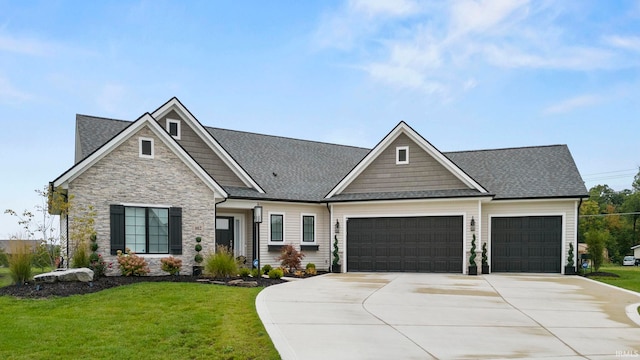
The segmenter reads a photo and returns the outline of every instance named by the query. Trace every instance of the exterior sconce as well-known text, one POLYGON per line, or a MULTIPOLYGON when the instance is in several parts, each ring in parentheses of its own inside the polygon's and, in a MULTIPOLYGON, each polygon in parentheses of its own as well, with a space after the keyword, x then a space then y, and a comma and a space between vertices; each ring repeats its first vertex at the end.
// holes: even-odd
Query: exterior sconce
POLYGON ((471 232, 475 232, 475 224, 476 226, 475 221, 473 215, 470 223, 470 230, 471 232))
POLYGON ((340 226, 340 224, 338 220, 336 220, 335 229, 335 234, 339 234, 340 226))
POLYGON ((263 210, 262 206, 258 205, 254 207, 254 223, 258 223, 256 224, 262 223, 262 210, 263 210))

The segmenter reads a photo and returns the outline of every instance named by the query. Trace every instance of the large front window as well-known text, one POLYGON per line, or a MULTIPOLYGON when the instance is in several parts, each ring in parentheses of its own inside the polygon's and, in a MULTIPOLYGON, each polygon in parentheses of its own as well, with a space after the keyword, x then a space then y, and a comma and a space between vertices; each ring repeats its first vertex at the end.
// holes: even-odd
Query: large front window
POLYGON ((167 208, 125 207, 125 246, 135 253, 162 254, 169 253, 169 212, 167 208))

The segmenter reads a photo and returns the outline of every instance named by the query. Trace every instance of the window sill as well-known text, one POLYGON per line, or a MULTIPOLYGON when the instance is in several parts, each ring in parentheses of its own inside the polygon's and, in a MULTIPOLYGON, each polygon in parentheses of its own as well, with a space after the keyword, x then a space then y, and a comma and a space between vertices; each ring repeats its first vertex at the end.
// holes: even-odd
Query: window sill
POLYGON ((315 244, 300 244, 301 250, 308 250, 315 251, 319 250, 319 245, 315 244))
POLYGON ((283 246, 285 245, 281 244, 268 244, 268 251, 281 251, 283 246))

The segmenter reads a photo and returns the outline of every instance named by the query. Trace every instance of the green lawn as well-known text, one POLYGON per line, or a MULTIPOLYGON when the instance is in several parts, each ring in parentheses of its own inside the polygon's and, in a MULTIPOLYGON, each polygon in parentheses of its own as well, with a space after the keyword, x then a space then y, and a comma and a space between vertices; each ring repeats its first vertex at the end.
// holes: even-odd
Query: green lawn
POLYGON ((142 283, 114 288, 91 294, 59 298, 31 300, 0 296, 0 359, 253 359, 279 359, 278 354, 255 311, 255 298, 262 288, 240 288, 189 283, 142 283))
MULTIPOLYGON (((11 285, 13 282, 10 275, 9 268, 7 267, 1 267, 0 265, 0 287, 5 287, 3 286, 11 285)), ((35 275, 50 271, 52 269, 48 268, 45 268, 44 271, 40 268, 32 268, 32 275, 35 275)))
POLYGON ((614 273, 620 276, 619 278, 607 277, 591 277, 591 279, 597 280, 609 284, 630 290, 635 291, 640 293, 640 267, 632 266, 608 265, 601 266, 598 271, 614 273))

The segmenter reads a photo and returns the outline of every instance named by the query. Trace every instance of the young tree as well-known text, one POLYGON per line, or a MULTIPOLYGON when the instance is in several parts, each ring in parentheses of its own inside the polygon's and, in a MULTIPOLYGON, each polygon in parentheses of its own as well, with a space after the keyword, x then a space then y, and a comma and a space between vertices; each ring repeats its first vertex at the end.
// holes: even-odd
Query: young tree
POLYGON ((54 267, 56 258, 59 256, 59 235, 54 225, 59 220, 58 216, 53 214, 55 208, 60 213, 65 214, 68 210, 68 203, 62 189, 55 189, 45 186, 45 188, 34 190, 39 196, 41 203, 34 206, 35 211, 25 210, 21 213, 11 209, 6 209, 5 213, 13 216, 18 219, 18 224, 22 226, 25 231, 25 240, 29 240, 35 238, 42 240, 43 246, 47 253, 42 255, 41 261, 48 262, 48 266, 54 267))
POLYGON ((585 233, 586 242, 588 246, 588 251, 591 257, 592 263, 593 268, 598 271, 603 262, 604 258, 604 253, 605 245, 608 239, 609 235, 608 231, 604 230, 593 230, 585 233))

